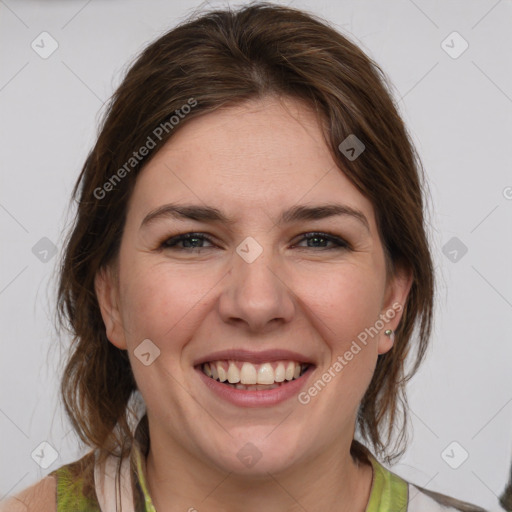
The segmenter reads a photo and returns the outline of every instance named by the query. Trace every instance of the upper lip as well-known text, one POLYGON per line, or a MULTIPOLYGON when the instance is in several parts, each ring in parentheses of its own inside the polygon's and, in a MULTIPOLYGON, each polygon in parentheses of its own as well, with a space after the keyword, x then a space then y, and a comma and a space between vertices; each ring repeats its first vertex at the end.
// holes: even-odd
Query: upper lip
POLYGON ((312 358, 300 353, 283 349, 272 349, 256 352, 243 349, 229 349, 213 352, 201 357, 194 361, 193 365, 197 366, 207 362, 222 360, 232 360, 245 361, 256 364, 259 364, 267 362, 287 360, 302 363, 314 364, 312 358))

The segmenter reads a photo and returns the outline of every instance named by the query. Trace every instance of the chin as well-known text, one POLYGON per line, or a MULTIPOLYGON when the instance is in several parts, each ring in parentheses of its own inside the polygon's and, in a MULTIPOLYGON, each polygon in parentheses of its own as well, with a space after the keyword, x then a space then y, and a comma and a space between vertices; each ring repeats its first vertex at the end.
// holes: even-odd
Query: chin
MULTIPOLYGON (((237 435, 226 439, 223 449, 214 449, 213 453, 209 453, 209 457, 216 466, 223 471, 243 476, 262 477, 268 478, 268 473, 274 474, 288 470, 291 466, 299 464, 299 453, 296 448, 302 444, 298 442, 299 436, 297 432, 297 440, 287 432, 278 433, 280 425, 253 428, 248 430, 238 429, 237 435)), ((211 445, 207 449, 207 453, 212 451, 211 445)), ((300 446, 302 452, 305 446, 300 446)))

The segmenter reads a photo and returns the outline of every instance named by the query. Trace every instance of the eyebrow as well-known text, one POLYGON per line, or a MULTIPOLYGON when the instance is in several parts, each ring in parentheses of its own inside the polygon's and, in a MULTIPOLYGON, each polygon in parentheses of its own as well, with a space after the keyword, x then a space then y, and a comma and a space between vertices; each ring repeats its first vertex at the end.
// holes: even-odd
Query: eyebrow
MULTIPOLYGON (((213 223, 221 223, 230 226, 234 225, 235 221, 227 216, 218 209, 213 207, 189 204, 165 204, 148 213, 144 218, 141 224, 140 229, 159 219, 166 218, 173 218, 179 220, 189 219, 202 222, 213 223)), ((283 212, 278 220, 278 225, 289 224, 300 221, 317 220, 335 216, 349 216, 357 220, 362 223, 369 233, 370 229, 369 223, 366 217, 361 211, 346 205, 334 203, 328 203, 314 206, 302 205, 291 207, 283 212)))

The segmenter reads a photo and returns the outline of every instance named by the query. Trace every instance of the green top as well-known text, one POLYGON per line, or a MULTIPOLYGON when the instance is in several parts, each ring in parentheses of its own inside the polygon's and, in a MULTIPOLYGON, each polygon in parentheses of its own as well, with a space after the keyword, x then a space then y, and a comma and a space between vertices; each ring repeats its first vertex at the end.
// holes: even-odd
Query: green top
MULTIPOLYGON (((366 512, 389 512, 406 511, 408 502, 408 483, 404 480, 381 465, 369 452, 368 454, 373 470, 373 481, 366 512)), ((100 512, 100 507, 97 499, 88 499, 83 493, 83 479, 72 476, 77 473, 71 469, 75 463, 62 466, 52 473, 57 479, 57 512, 100 512)), ((135 504, 133 509, 137 512, 156 512, 149 493, 145 473, 145 459, 137 442, 132 451, 132 460, 136 469, 133 474, 133 493, 135 504)))
MULTIPOLYGON (((120 465, 119 458, 110 457, 106 466, 109 478, 104 479, 104 487, 86 488, 86 484, 96 486, 94 480, 96 453, 92 451, 79 460, 59 468, 50 474, 56 478, 57 484, 56 500, 57 504, 57 512, 101 512, 100 502, 104 508, 104 512, 116 512, 116 481, 119 489, 124 489, 122 500, 126 507, 136 512, 156 512, 149 491, 146 478, 146 457, 149 452, 150 443, 147 416, 143 416, 135 431, 135 437, 129 458, 120 465), (119 479, 114 479, 110 472, 114 473, 122 465, 119 479)), ((426 489, 408 482, 381 465, 369 450, 359 442, 355 441, 350 454, 359 460, 365 459, 371 463, 373 474, 369 500, 365 512, 486 512, 484 509, 426 489)), ((98 471, 98 476, 102 478, 102 472, 98 471)))
POLYGON ((365 512, 389 512, 406 511, 408 503, 408 486, 407 482, 381 465, 370 453, 368 456, 373 468, 373 481, 369 501, 365 512))

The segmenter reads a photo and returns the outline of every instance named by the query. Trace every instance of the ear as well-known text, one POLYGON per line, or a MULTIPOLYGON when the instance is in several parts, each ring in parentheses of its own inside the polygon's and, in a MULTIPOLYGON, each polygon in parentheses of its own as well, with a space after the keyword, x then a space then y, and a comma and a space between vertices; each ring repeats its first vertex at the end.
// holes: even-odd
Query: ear
POLYGON ((413 280, 412 271, 403 267, 396 267, 394 273, 387 281, 385 294, 380 317, 385 324, 379 337, 378 344, 378 353, 383 354, 389 351, 393 345, 393 339, 383 333, 388 329, 395 331, 401 319, 407 298, 412 285, 413 280))
POLYGON ((106 336, 112 344, 121 349, 126 350, 127 346, 124 331, 121 313, 119 307, 118 278, 114 271, 110 266, 99 270, 95 277, 95 289, 102 316, 106 331, 106 336))

